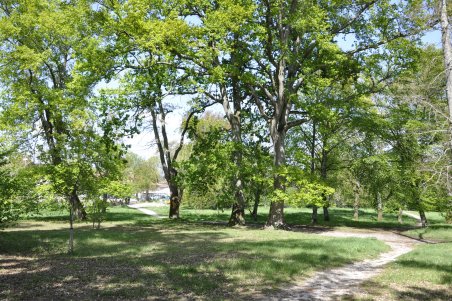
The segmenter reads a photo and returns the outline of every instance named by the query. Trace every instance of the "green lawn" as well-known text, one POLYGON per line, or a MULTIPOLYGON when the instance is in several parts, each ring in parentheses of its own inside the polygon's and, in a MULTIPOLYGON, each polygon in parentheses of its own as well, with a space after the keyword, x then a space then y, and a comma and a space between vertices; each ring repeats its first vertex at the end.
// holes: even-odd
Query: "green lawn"
POLYGON ((91 229, 90 223, 76 223, 75 255, 66 255, 68 233, 65 212, 56 213, 49 216, 36 216, 20 222, 16 226, 0 231, 0 299, 14 300, 49 299, 96 299, 100 300, 121 299, 176 299, 183 297, 205 300, 218 299, 249 299, 254 293, 274 289, 282 284, 305 277, 314 271, 376 256, 389 248, 375 239, 331 238, 297 232, 277 231, 268 231, 256 229, 233 229, 220 225, 206 225, 152 218, 136 210, 123 207, 109 208, 107 219, 100 230, 91 229))
POLYGON ((395 262, 391 264, 378 276, 369 281, 365 282, 360 289, 361 293, 350 299, 354 300, 375 300, 396 301, 400 300, 411 301, 417 301, 421 300, 430 301, 447 301, 452 300, 452 256, 452 243, 442 243, 440 244, 424 244, 419 246, 413 251, 398 258, 395 262))
MULTIPOLYGON (((329 209, 330 215, 330 222, 323 221, 323 213, 322 208, 319 208, 318 225, 335 227, 339 226, 344 227, 371 228, 403 228, 416 226, 417 221, 411 217, 404 216, 402 225, 398 223, 397 214, 393 213, 385 213, 382 222, 377 222, 377 214, 375 210, 371 209, 360 209, 359 214, 359 221, 353 220, 353 209, 349 208, 337 208, 333 207, 329 209)), ((191 209, 182 207, 180 211, 181 219, 188 222, 217 221, 215 222, 227 222, 230 214, 229 210, 220 211, 205 209, 191 209)), ((311 215, 312 209, 306 208, 285 208, 285 218, 287 223, 291 225, 311 225, 311 215)), ((269 208, 263 206, 259 208, 258 220, 255 222, 259 224, 264 224, 268 216, 269 208)), ((168 207, 159 207, 151 206, 148 208, 163 216, 168 216, 168 207)), ((247 222, 254 223, 254 222, 247 211, 247 222)))

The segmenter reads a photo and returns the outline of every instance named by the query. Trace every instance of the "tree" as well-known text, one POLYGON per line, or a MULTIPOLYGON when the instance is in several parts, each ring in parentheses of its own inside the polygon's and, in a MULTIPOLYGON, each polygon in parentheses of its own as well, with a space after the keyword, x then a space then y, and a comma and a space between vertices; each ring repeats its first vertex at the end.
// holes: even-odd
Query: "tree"
MULTIPOLYGON (((443 48, 444 60, 446 79, 446 94, 448 106, 448 112, 449 138, 449 152, 450 163, 452 160, 452 46, 451 35, 452 31, 450 27, 448 9, 446 0, 440 0, 440 20, 442 36, 442 44, 443 48)), ((447 220, 452 223, 452 182, 451 178, 452 176, 451 167, 449 164, 446 168, 447 170, 447 185, 449 201, 447 212, 447 220)))
POLYGON ((93 87, 100 79, 103 63, 107 66, 109 61, 103 61, 103 56, 96 56, 97 52, 93 54, 92 49, 102 49, 101 43, 93 32, 96 28, 90 20, 90 3, 83 1, 64 2, 51 0, 47 1, 40 0, 26 1, 2 1, 0 8, 0 31, 1 51, 0 76, 4 90, 1 103, 1 118, 3 130, 11 134, 24 149, 28 144, 33 146, 28 150, 36 156, 36 164, 43 165, 44 177, 52 186, 57 195, 65 198, 70 205, 70 233, 69 252, 73 251, 73 216, 87 217, 79 196, 81 192, 92 189, 94 184, 110 165, 110 160, 115 160, 120 154, 110 148, 111 144, 108 136, 102 135, 97 131, 100 125, 96 123, 94 106, 89 101, 93 87), (90 65, 94 55, 96 64, 90 65))
MULTIPOLYGON (((258 1, 256 8, 257 27, 248 44, 252 63, 244 79, 253 95, 253 99, 263 118, 268 123, 274 156, 274 165, 276 172, 274 179, 274 189, 281 192, 285 190, 283 177, 279 170, 286 165, 286 137, 289 130, 307 121, 300 97, 318 82, 325 86, 333 82, 354 81, 357 93, 364 95, 376 90, 381 82, 395 75, 411 63, 410 42, 408 38, 418 31, 418 19, 408 12, 416 8, 405 4, 393 5, 388 1, 361 1, 350 3, 346 1, 328 2, 282 1, 258 1), (340 48, 337 41, 345 36, 353 41, 353 46, 348 50, 340 48)), ((267 227, 284 228, 284 199, 275 199, 271 204, 267 227)))

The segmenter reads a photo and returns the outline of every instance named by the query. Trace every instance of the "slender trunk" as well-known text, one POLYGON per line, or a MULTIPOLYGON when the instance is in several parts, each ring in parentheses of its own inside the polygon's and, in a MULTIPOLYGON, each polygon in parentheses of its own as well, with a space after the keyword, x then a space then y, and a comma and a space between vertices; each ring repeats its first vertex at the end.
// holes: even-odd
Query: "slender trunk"
POLYGON ((330 218, 328 208, 327 206, 323 206, 323 211, 324 221, 330 221, 330 218))
POLYGON ((316 225, 318 221, 318 216, 317 211, 318 207, 314 205, 312 209, 312 213, 311 222, 314 226, 315 223, 316 225))
POLYGON ((403 218, 402 220, 403 214, 403 209, 401 208, 399 208, 398 215, 398 220, 399 224, 402 224, 403 222, 403 218))
POLYGON ((427 225, 428 224, 427 219, 425 213, 423 209, 419 209, 419 212, 421 223, 422 228, 425 228, 427 225))
POLYGON ((356 180, 354 187, 354 220, 357 221, 359 220, 359 216, 360 198, 360 183, 357 181, 356 180))
MULTIPOLYGON (((452 53, 451 34, 451 30, 448 17, 447 4, 447 0, 442 0, 441 3, 440 14, 443 50, 446 75, 446 95, 448 103, 448 114, 449 136, 449 149, 448 153, 449 153, 450 162, 452 162, 452 53)), ((446 178, 447 184, 448 200, 446 211, 446 221, 452 224, 452 192, 451 175, 449 171, 450 166, 447 166, 446 178)))
POLYGON ((380 223, 383 219, 383 205, 381 196, 380 192, 377 192, 377 205, 378 217, 377 219, 380 223))
POLYGON ((252 215, 254 221, 257 221, 258 205, 259 207, 260 199, 260 193, 259 189, 256 189, 255 192, 254 197, 255 195, 254 202, 254 203, 252 215))
POLYGON ((145 200, 148 201, 150 201, 150 196, 149 189, 147 189, 146 192, 146 196, 145 200))
POLYGON ((73 253, 74 247, 74 228, 73 228, 75 200, 74 198, 74 194, 71 194, 70 198, 69 196, 69 201, 70 207, 69 205, 70 217, 69 215, 70 219, 69 221, 70 223, 69 236, 68 251, 69 253, 73 253))
MULTIPOLYGON (((327 153, 325 148, 326 144, 324 140, 323 143, 322 150, 321 169, 321 177, 324 182, 326 182, 327 178, 327 153)), ((323 213, 324 221, 330 221, 330 218, 328 208, 330 204, 329 203, 326 196, 324 194, 323 197, 323 203, 324 201, 323 209, 323 213)))
POLYGON ((71 202, 73 210, 74 216, 79 220, 86 221, 87 219, 87 214, 85 209, 78 196, 77 190, 74 188, 71 194, 71 196, 72 202, 71 202))

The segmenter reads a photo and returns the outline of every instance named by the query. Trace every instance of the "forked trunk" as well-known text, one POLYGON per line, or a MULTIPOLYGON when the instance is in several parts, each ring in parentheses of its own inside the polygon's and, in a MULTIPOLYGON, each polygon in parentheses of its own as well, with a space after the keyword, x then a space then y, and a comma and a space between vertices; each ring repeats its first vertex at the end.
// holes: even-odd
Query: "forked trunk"
POLYGON ((71 204, 73 211, 73 215, 79 220, 86 221, 87 219, 87 214, 85 209, 78 196, 78 194, 75 188, 74 189, 71 194, 70 199, 71 197, 71 204))
POLYGON ((317 214, 318 207, 314 205, 312 209, 312 213, 311 222, 313 225, 317 224, 318 220, 318 212, 317 214))

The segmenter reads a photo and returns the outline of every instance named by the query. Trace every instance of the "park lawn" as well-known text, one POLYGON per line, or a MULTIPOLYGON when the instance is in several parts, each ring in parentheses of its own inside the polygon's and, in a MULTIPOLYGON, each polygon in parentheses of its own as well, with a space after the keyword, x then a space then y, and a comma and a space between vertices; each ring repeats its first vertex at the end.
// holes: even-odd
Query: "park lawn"
POLYGON ((423 300, 430 301, 447 301, 452 300, 452 255, 452 243, 440 243, 436 244, 427 244, 419 245, 415 250, 400 257, 394 262, 388 265, 380 275, 364 283, 360 289, 361 293, 349 298, 344 298, 344 300, 379 300, 396 301, 400 300, 413 301, 423 300))
MULTIPOLYGON (((373 209, 359 209, 359 221, 353 219, 353 208, 340 208, 334 207, 329 208, 330 218, 329 222, 324 222, 322 208, 319 208, 318 222, 318 226, 336 227, 375 228, 408 228, 416 226, 417 221, 411 217, 404 216, 402 225, 398 222, 396 213, 385 213, 381 222, 377 222, 377 212, 373 209)), ((187 208, 182 206, 180 210, 181 219, 188 222, 227 222, 230 215, 230 210, 195 209, 187 208)), ((288 224, 293 225, 311 225, 311 215, 312 209, 308 208, 285 208, 285 219, 288 224)), ((269 207, 260 206, 259 209, 258 220, 254 222, 249 213, 246 214, 247 222, 250 223, 264 224, 266 222, 269 210, 269 207)), ((151 204, 148 208, 163 216, 168 216, 168 207, 156 207, 151 204)))
POLYGON ((109 300, 114 299, 177 299, 181 297, 204 300, 219 299, 248 299, 254 294, 267 292, 287 283, 294 282, 318 270, 372 257, 388 249, 386 245, 374 239, 331 238, 296 232, 276 231, 242 228, 228 228, 221 225, 204 225, 166 219, 156 219, 125 207, 109 208, 107 219, 100 230, 94 230, 89 223, 77 223, 75 234, 75 253, 71 255, 66 254, 68 231, 65 213, 48 216, 34 216, 28 220, 19 222, 15 227, 0 231, 0 299, 16 300, 85 299, 109 300))

